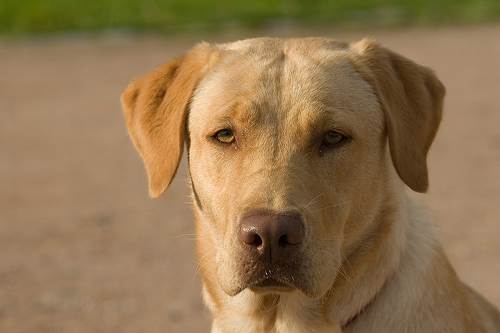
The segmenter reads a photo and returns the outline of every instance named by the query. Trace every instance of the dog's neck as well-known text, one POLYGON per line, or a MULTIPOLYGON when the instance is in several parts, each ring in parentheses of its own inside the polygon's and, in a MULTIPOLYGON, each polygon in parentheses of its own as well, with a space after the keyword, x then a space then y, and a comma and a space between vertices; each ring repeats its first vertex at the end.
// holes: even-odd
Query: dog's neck
MULTIPOLYGON (((202 242, 209 242, 209 238, 201 238, 198 245, 198 259, 205 261, 200 267, 203 283, 204 298, 214 317, 214 332, 305 332, 314 328, 316 332, 340 332, 354 321, 374 299, 394 273, 398 266, 405 247, 406 234, 409 206, 409 200, 405 195, 399 197, 397 202, 391 202, 390 208, 382 208, 368 231, 344 253, 345 259, 328 292, 319 299, 310 299, 297 292, 288 294, 276 295, 271 294, 260 295, 247 290, 232 298, 221 290, 215 280, 215 262, 209 261, 215 259, 215 253, 207 253, 207 249, 215 248, 202 242)), ((200 223, 200 215, 195 213, 197 220, 197 232, 202 234, 203 223, 200 223)))

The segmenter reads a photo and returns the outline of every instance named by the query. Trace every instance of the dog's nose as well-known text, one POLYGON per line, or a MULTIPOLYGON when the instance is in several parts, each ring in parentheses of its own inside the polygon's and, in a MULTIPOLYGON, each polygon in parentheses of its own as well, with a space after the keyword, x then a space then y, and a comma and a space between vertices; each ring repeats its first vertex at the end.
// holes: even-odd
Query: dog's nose
POLYGON ((304 227, 301 215, 295 212, 276 213, 272 212, 263 211, 261 212, 255 212, 247 214, 241 219, 239 234, 240 241, 245 245, 265 256, 267 261, 271 264, 284 258, 298 247, 304 241, 304 227))

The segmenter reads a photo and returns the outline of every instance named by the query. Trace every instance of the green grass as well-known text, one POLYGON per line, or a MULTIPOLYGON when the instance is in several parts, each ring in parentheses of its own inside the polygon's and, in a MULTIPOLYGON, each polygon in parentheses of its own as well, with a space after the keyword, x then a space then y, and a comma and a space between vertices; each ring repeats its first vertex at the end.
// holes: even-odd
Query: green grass
POLYGON ((199 0, 0 0, 0 34, 5 35, 75 31, 97 31, 113 29, 144 30, 171 33, 225 29, 233 27, 244 28, 258 28, 281 21, 291 21, 307 25, 372 26, 391 26, 429 24, 472 23, 496 20, 500 18, 500 0, 386 0, 332 0, 328 1, 310 0, 255 0, 239 1, 221 0, 212 2, 199 0))

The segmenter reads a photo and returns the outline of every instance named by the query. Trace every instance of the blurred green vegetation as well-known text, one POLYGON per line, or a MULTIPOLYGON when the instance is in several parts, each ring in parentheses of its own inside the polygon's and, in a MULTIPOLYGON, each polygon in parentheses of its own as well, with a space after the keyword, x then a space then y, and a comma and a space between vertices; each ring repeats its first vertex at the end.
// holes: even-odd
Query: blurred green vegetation
POLYGON ((386 27, 391 26, 429 24, 472 23, 490 21, 500 18, 500 0, 333 0, 329 1, 311 0, 252 0, 248 1, 226 0, 213 1, 195 0, 0 0, 0 34, 5 35, 75 31, 97 31, 110 29, 143 30, 171 33, 201 31, 234 28, 259 28, 275 24, 294 22, 307 25, 372 26, 386 27))

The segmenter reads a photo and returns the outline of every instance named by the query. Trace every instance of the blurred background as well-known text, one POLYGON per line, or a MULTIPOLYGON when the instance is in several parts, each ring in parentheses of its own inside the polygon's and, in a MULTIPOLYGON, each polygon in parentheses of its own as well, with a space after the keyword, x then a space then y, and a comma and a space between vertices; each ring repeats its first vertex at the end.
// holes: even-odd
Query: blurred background
POLYGON ((209 332, 209 315, 202 305, 194 255, 194 235, 184 164, 168 192, 158 200, 148 199, 145 174, 140 160, 128 139, 119 104, 119 96, 129 80, 181 53, 200 40, 219 42, 255 36, 295 36, 318 35, 349 41, 369 36, 416 61, 434 68, 448 89, 444 120, 429 158, 431 181, 430 193, 418 197, 427 205, 435 221, 436 231, 459 275, 496 305, 500 303, 500 0, 341 0, 335 1, 303 0, 209 1, 197 0, 0 0, 0 332, 209 332))

